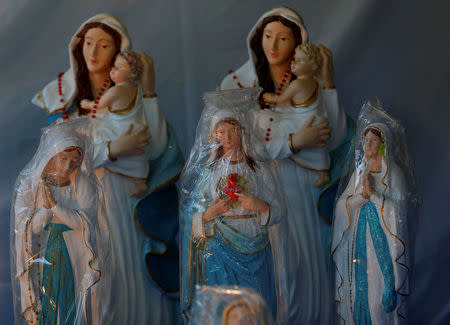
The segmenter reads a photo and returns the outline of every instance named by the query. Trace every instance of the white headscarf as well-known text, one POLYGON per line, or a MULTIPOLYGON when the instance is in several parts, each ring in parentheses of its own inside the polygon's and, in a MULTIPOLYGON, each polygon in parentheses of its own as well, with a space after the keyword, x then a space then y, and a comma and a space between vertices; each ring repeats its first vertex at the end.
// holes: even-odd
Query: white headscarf
POLYGON ((308 42, 308 32, 305 26, 302 18, 300 14, 294 10, 290 8, 286 7, 278 7, 280 8, 275 8, 267 12, 260 17, 254 26, 251 30, 247 38, 247 44, 249 55, 250 60, 254 68, 255 65, 256 57, 251 48, 250 44, 252 39, 255 35, 257 30, 261 25, 264 19, 268 17, 275 16, 280 16, 286 19, 295 24, 299 27, 301 34, 302 39, 302 43, 308 42))
POLYGON ((253 52, 250 45, 251 40, 264 19, 271 16, 280 16, 295 24, 299 27, 301 34, 303 43, 308 42, 308 32, 305 26, 301 15, 293 9, 285 7, 279 7, 271 10, 262 15, 250 31, 247 40, 247 44, 249 56, 249 60, 238 69, 232 73, 226 76, 219 86, 219 90, 226 90, 238 88, 237 82, 239 82, 246 88, 251 87, 255 87, 258 85, 258 81, 255 69, 256 56, 253 52), (236 75, 237 79, 232 78, 236 75))
POLYGON ((69 45, 70 68, 65 72, 61 79, 64 101, 62 104, 58 88, 58 79, 53 80, 34 96, 32 103, 45 109, 49 114, 70 106, 72 103, 77 93, 75 78, 78 67, 76 61, 73 56, 72 51, 81 39, 77 36, 86 24, 98 22, 106 25, 118 32, 121 38, 121 52, 131 49, 131 43, 126 26, 119 18, 111 14, 99 14, 84 22, 79 28, 73 36, 69 45))

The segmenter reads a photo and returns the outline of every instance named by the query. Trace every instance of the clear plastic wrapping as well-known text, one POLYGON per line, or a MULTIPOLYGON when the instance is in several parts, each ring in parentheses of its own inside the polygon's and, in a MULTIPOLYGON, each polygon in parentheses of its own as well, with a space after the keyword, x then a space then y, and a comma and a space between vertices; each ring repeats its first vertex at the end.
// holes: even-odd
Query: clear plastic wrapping
POLYGON ((279 237, 273 225, 279 223, 284 211, 278 185, 269 167, 253 155, 250 147, 249 108, 255 105, 259 93, 258 88, 220 92, 205 93, 205 106, 197 128, 196 140, 187 163, 182 173, 180 188, 180 228, 182 236, 181 277, 181 308, 185 317, 191 307, 195 285, 238 285, 254 289, 265 299, 272 313, 276 318, 278 282, 283 282, 283 263, 274 263, 274 255, 281 256, 282 252, 272 252, 271 238, 279 237))
POLYGON ((108 296, 107 289, 110 285, 103 272, 110 257, 110 244, 104 210, 104 202, 101 189, 91 169, 91 163, 93 148, 85 138, 76 132, 81 126, 79 121, 65 123, 44 129, 40 144, 33 158, 20 174, 16 183, 11 212, 11 262, 16 324, 58 324, 102 324, 103 316, 108 310, 108 296))
POLYGON ((196 291, 195 298, 193 302, 191 324, 220 325, 270 325, 274 324, 270 310, 262 297, 252 289, 235 286, 217 286, 213 287, 207 286, 197 286, 196 291))
POLYGON ((417 203, 417 197, 412 166, 407 152, 404 131, 400 123, 388 115, 377 100, 370 100, 363 105, 358 118, 354 150, 350 151, 347 161, 347 176, 340 184, 336 202, 331 249, 332 258, 335 264, 335 291, 339 321, 343 324, 363 323, 386 324, 398 324, 406 321, 406 297, 409 293, 408 278, 410 269, 408 235, 408 207, 417 203))

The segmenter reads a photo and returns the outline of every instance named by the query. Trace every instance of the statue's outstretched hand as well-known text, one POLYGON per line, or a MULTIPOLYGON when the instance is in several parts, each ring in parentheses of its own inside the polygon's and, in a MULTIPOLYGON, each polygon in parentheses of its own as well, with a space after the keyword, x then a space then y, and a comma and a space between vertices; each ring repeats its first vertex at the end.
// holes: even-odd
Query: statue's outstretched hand
POLYGON ((110 143, 110 157, 114 159, 121 156, 129 156, 142 154, 145 152, 145 148, 150 144, 150 140, 151 136, 147 132, 149 126, 144 126, 139 129, 134 133, 132 133, 133 127, 131 123, 127 130, 121 134, 118 138, 110 143))
POLYGON ((329 122, 325 121, 316 125, 312 125, 314 121, 315 117, 314 114, 301 128, 297 133, 292 134, 292 144, 297 151, 302 149, 322 147, 326 146, 326 140, 330 138, 331 134, 331 129, 329 126, 329 122))

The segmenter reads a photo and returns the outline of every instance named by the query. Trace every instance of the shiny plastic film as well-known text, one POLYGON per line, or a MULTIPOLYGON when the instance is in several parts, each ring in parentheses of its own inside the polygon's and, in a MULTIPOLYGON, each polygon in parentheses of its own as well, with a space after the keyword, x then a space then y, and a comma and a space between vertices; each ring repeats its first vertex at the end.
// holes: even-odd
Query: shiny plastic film
POLYGON ((193 324, 226 325, 271 325, 275 324, 273 320, 271 312, 261 295, 251 289, 237 286, 197 286, 196 291, 195 298, 193 302, 191 322, 193 324))
POLYGON ((110 272, 104 272, 110 258, 110 243, 105 216, 104 201, 102 191, 92 170, 92 162, 93 148, 85 136, 78 132, 86 122, 80 121, 68 122, 44 129, 39 146, 34 156, 18 177, 15 187, 11 211, 11 260, 15 318, 15 324, 103 324, 108 311, 108 289, 111 285, 107 276, 110 272))
POLYGON ((364 104, 358 117, 354 148, 349 152, 347 162, 347 176, 341 181, 336 202, 331 247, 331 253, 335 266, 335 296, 339 324, 406 324, 407 309, 406 302, 409 291, 408 279, 410 272, 410 247, 408 237, 408 210, 417 205, 418 200, 413 169, 407 150, 404 130, 400 123, 383 110, 378 100, 372 99, 364 104))
POLYGON ((235 285, 251 288, 261 295, 266 302, 275 319, 277 313, 277 292, 283 280, 283 263, 274 263, 275 257, 283 254, 272 249, 271 240, 279 237, 276 226, 284 214, 284 208, 278 185, 269 166, 252 154, 250 120, 250 108, 256 105, 259 92, 258 88, 217 92, 211 92, 204 95, 205 106, 198 124, 195 143, 181 176, 180 185, 180 228, 182 239, 181 270, 181 309, 184 316, 188 320, 196 285, 235 285))

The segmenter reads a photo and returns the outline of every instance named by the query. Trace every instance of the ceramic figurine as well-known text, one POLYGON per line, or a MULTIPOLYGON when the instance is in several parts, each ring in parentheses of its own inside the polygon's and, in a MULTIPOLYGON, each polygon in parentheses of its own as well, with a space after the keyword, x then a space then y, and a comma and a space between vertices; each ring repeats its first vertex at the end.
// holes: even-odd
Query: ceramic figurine
POLYGON ((340 324, 403 324, 406 320, 406 312, 405 297, 408 292, 408 259, 409 251, 406 239, 408 195, 407 183, 398 158, 405 156, 397 142, 404 141, 394 134, 401 126, 383 112, 366 104, 361 113, 358 122, 357 142, 355 152, 355 164, 350 178, 338 200, 336 206, 331 249, 333 259, 336 265, 336 301, 340 324))
POLYGON ((198 127, 196 143, 181 178, 181 193, 193 193, 183 200, 180 213, 183 234, 182 281, 182 307, 185 315, 190 306, 195 284, 218 285, 240 285, 254 289, 265 299, 274 317, 276 317, 277 301, 272 250, 269 238, 269 228, 280 221, 282 213, 276 185, 272 175, 263 162, 258 161, 251 156, 246 123, 239 102, 239 98, 245 101, 251 96, 256 103, 257 90, 238 90, 233 92, 209 93, 205 96, 206 105, 198 127))
MULTIPOLYGON (((294 131, 284 132, 284 123, 272 116, 267 116, 267 120, 261 120, 262 116, 272 113, 264 110, 257 114, 255 120, 265 123, 264 136, 253 146, 263 158, 277 161, 275 165, 281 186, 282 193, 287 207, 287 214, 281 224, 281 232, 286 234, 280 244, 286 246, 279 249, 287 252, 287 279, 288 287, 283 289, 282 306, 287 306, 279 315, 278 322, 289 324, 330 324, 333 313, 333 302, 331 286, 331 263, 327 249, 336 184, 342 175, 342 166, 352 136, 351 123, 339 103, 338 94, 334 84, 333 63, 330 50, 319 44, 322 63, 319 74, 319 88, 324 106, 326 110, 328 122, 314 124, 315 117, 311 116, 307 122, 301 121, 294 131), (324 147, 326 144, 330 154, 331 161, 329 171, 330 181, 320 190, 314 186, 318 178, 317 170, 311 169, 312 164, 305 164, 295 157, 307 149, 324 147)), ((249 33, 247 41, 249 60, 236 71, 232 71, 220 84, 219 89, 244 88, 258 86, 263 87, 263 93, 275 93, 282 96, 294 77, 290 67, 295 48, 299 45, 308 42, 308 32, 300 15, 290 8, 280 7, 266 12, 256 23, 249 33)), ((267 103, 260 101, 260 108, 271 108, 267 103)), ((329 168, 324 164, 323 169, 329 168)))
POLYGON ((89 161, 92 157, 86 142, 75 133, 75 126, 63 125, 45 130, 39 147, 33 159, 21 173, 17 180, 12 207, 11 223, 14 227, 12 233, 12 253, 13 287, 16 324, 102 324, 102 300, 93 293, 103 279, 102 274, 110 261, 104 258, 110 250, 106 226, 102 206, 101 191, 95 177, 89 169, 89 161))
POLYGON ((73 37, 69 46, 70 68, 36 95, 32 102, 45 109, 49 114, 50 123, 64 123, 68 120, 86 120, 85 132, 94 142, 94 167, 104 190, 113 256, 109 270, 113 284, 110 296, 103 297, 105 307, 111 318, 105 323, 126 324, 167 324, 177 320, 176 299, 169 299, 165 291, 177 292, 177 278, 171 274, 177 274, 177 256, 175 243, 178 223, 176 190, 173 183, 182 168, 183 161, 175 141, 175 137, 160 110, 157 96, 154 91, 154 72, 152 59, 144 54, 140 54, 143 71, 135 93, 129 83, 120 82, 122 65, 126 60, 132 71, 138 64, 136 56, 129 54, 131 43, 126 27, 121 20, 111 14, 99 14, 83 23, 73 37), (84 102, 89 109, 82 108, 82 100, 94 100, 94 105, 84 102), (160 207, 161 202, 170 202, 165 210, 160 207), (102 107, 109 104, 111 109, 102 113, 102 107), (159 226, 162 217, 166 222, 163 228, 159 226), (130 196, 143 190, 145 192, 135 197, 130 196), (118 82, 113 86, 110 76, 118 82), (127 58, 132 58, 133 64, 128 63, 127 58), (111 101, 115 93, 118 97, 111 101), (145 177, 147 184, 142 184, 145 177), (117 56, 121 51, 126 53, 117 56), (131 104, 122 107, 126 102, 131 104))

